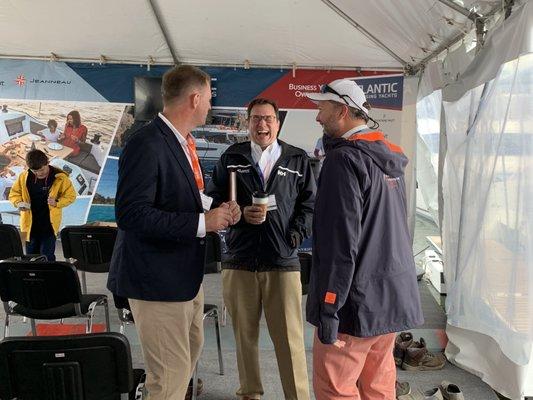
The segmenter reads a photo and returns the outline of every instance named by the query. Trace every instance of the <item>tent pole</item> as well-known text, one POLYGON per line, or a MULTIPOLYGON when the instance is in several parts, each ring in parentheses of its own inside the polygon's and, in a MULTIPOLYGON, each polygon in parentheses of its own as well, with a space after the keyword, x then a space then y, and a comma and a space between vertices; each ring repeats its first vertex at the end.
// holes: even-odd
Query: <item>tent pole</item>
POLYGON ((407 69, 410 65, 398 55, 395 53, 382 42, 373 35, 363 27, 346 14, 329 0, 322 0, 323 3, 329 7, 336 13, 345 20, 351 25, 363 34, 391 56, 397 61, 403 65, 407 69))
MULTIPOLYGON (((463 39, 467 35, 462 32, 457 35, 446 41, 438 47, 427 56, 415 65, 412 68, 413 73, 417 73, 424 66, 430 61, 435 58, 441 53, 463 39)), ((481 19, 483 23, 483 39, 486 33, 485 29, 485 25, 488 19, 498 12, 502 8, 499 6, 495 6, 493 9, 484 15, 483 15, 481 19)), ((507 7, 512 7, 512 4, 508 4, 513 0, 504 0, 507 1, 505 10, 509 12, 507 7)), ((437 0, 443 2, 445 0, 437 0)), ((481 30, 478 32, 481 33, 481 30)), ((480 43, 478 40, 478 44, 480 43)))
POLYGON ((179 65, 180 63, 166 28, 162 20, 160 12, 155 3, 155 0, 147 0, 153 13, 157 23, 160 29, 167 46, 170 52, 175 65, 179 65))
POLYGON ((437 0, 440 2, 450 8, 465 16, 469 19, 473 21, 475 21, 483 18, 483 16, 474 11, 472 11, 464 7, 455 1, 453 0, 437 0))

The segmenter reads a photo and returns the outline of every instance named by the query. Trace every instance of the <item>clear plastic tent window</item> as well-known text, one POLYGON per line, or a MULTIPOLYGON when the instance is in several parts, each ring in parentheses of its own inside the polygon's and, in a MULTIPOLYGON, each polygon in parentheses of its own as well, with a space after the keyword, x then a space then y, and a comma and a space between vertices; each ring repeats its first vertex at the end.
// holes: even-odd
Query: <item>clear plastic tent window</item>
POLYGON ((469 91, 457 101, 444 104, 448 147, 443 176, 444 215, 443 232, 445 254, 446 276, 448 286, 447 311, 449 324, 489 335, 498 342, 504 354, 517 365, 527 365, 530 361, 533 336, 533 245, 531 241, 533 226, 533 117, 532 109, 533 85, 533 54, 529 53, 502 65, 496 77, 487 83, 469 91))

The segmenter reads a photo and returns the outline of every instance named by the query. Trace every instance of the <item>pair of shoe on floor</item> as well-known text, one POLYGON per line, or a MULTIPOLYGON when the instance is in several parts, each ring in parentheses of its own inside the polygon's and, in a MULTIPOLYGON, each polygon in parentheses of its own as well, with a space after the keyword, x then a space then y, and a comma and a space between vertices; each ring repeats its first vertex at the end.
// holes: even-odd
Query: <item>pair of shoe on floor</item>
POLYGON ((434 388, 429 390, 424 391, 418 390, 416 392, 404 395, 401 395, 396 398, 399 400, 465 400, 464 396, 462 392, 457 385, 451 383, 446 381, 443 381, 438 388, 434 388))
POLYGON ((443 353, 433 354, 427 350, 426 343, 422 337, 419 341, 414 341, 412 333, 408 332, 402 332, 395 338, 394 357, 396 365, 407 371, 415 371, 438 370, 442 369, 447 361, 443 353))

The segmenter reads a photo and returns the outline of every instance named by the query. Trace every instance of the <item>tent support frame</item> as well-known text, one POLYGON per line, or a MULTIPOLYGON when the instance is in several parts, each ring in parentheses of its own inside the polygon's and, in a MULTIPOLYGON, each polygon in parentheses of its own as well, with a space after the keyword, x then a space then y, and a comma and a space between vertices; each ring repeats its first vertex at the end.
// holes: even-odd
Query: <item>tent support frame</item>
POLYGON ((155 3, 155 0, 148 0, 149 5, 153 13, 157 23, 160 29, 167 46, 171 55, 175 65, 179 65, 180 63, 173 45, 165 25, 164 24, 159 9, 155 3))
MULTIPOLYGON (((422 70, 428 62, 435 58, 441 53, 463 39, 467 34, 462 32, 446 41, 438 47, 408 71, 409 74, 415 74, 422 70)), ((475 20, 476 25, 477 43, 477 47, 476 51, 480 50, 487 32, 486 25, 487 20, 501 10, 503 9, 499 4, 479 19, 475 20)), ((503 8, 504 13, 506 20, 511 13, 514 0, 505 0, 503 8)), ((437 0, 444 3, 447 0, 437 0)))
POLYGON ((398 55, 394 52, 376 37, 345 13, 329 0, 320 0, 356 29, 377 45, 401 64, 406 70, 410 65, 398 55))

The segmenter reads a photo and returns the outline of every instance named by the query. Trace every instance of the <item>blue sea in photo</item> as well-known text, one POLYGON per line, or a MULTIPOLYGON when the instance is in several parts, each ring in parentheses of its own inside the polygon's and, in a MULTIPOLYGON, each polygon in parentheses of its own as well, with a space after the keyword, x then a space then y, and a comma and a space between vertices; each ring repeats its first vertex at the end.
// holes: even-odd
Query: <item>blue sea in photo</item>
POLYGON ((114 205, 97 205, 93 204, 90 209, 88 217, 87 222, 101 221, 108 222, 115 222, 115 209, 114 205))

